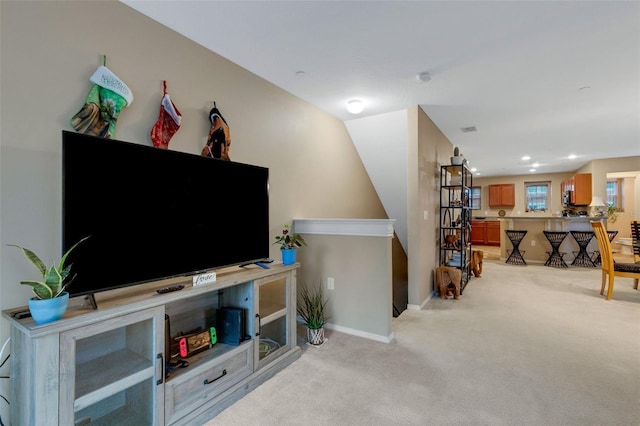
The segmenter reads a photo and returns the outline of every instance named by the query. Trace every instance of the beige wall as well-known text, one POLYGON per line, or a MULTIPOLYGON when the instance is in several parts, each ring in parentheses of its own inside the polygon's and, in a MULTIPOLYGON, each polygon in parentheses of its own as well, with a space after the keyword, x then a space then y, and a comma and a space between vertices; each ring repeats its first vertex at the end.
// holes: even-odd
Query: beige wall
POLYGON ((563 210, 561 199, 561 182, 571 176, 575 173, 554 173, 550 174, 536 174, 481 178, 483 177, 473 177, 473 186, 481 186, 481 209, 473 211, 473 217, 479 216, 490 217, 497 217, 499 210, 504 209, 507 216, 511 216, 515 217, 520 216, 532 217, 553 215, 563 210), (547 181, 551 182, 551 206, 550 210, 546 212, 526 212, 525 187, 525 182, 539 182, 541 181, 547 181), (511 208, 504 207, 500 208, 493 208, 489 207, 488 202, 489 197, 488 190, 488 185, 510 183, 515 184, 515 207, 511 208))
MULTIPOLYGON (((230 126, 232 141, 230 153, 232 160, 269 167, 270 171, 270 222, 272 236, 279 234, 282 224, 296 217, 387 218, 384 210, 342 122, 142 15, 118 1, 88 2, 69 1, 19 2, 1 1, 0 6, 1 71, 0 184, 0 309, 25 305, 30 293, 29 289, 18 284, 20 279, 32 278, 32 269, 17 251, 5 250, 6 243, 18 243, 33 249, 44 258, 59 257, 61 241, 60 130, 70 129, 69 120, 80 109, 91 86, 88 79, 102 61, 102 54, 107 54, 107 66, 131 88, 135 97, 133 104, 121 112, 114 138, 150 145, 149 131, 157 118, 162 92, 162 79, 167 80, 169 93, 183 116, 183 125, 170 142, 170 149, 199 154, 209 129, 208 112, 214 99, 230 126)), ((105 272, 117 267, 117 256, 115 252, 112 258, 105 259, 105 272)), ((1 319, 0 344, 6 340, 8 333, 7 321, 1 319)), ((149 176, 149 184, 162 185, 162 176, 149 176)), ((279 259, 278 246, 272 246, 271 257, 279 259)))
POLYGON ((413 310, 422 307, 432 295, 433 287, 433 270, 438 264, 439 196, 439 187, 440 165, 449 163, 453 148, 450 142, 419 107, 409 108, 408 122, 409 128, 408 170, 409 218, 409 254, 409 285, 408 304, 413 310))

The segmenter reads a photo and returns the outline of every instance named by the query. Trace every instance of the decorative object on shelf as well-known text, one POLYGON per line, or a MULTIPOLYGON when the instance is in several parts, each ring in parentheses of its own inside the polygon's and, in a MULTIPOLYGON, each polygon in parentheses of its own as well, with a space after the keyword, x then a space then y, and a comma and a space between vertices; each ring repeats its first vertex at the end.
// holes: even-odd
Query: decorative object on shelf
POLYGON ((593 196, 590 204, 589 205, 590 209, 590 213, 589 213, 591 217, 603 217, 604 213, 602 209, 601 208, 606 206, 602 199, 602 197, 598 196, 593 196))
POLYGON ((324 326, 329 318, 326 314, 326 305, 328 301, 325 297, 322 285, 310 287, 303 283, 300 283, 299 292, 300 296, 297 306, 297 313, 302 319, 307 328, 307 340, 312 345, 319 345, 323 344, 325 340, 324 335, 324 326))
POLYGON ((498 211, 498 216, 500 217, 504 217, 506 214, 505 210, 502 210, 502 209, 498 211))
POLYGON ((65 262, 67 257, 72 250, 89 237, 85 237, 72 246, 62 257, 58 265, 54 264, 48 268, 34 252, 18 245, 10 244, 8 245, 21 249, 24 255, 36 268, 42 276, 43 281, 26 280, 19 283, 22 285, 30 285, 35 295, 29 302, 29 306, 32 317, 37 324, 43 324, 60 319, 66 310, 69 298, 69 294, 65 290, 68 284, 72 281, 73 277, 68 280, 71 269, 71 265, 65 267, 65 262))
POLYGON ((202 156, 205 156, 230 161, 229 150, 230 150, 231 140, 229 126, 214 102, 214 106, 209 112, 209 119, 211 123, 211 127, 208 136, 207 142, 201 153, 202 156))
POLYGON ((303 237, 299 234, 290 232, 290 224, 285 224, 282 230, 282 234, 275 237, 276 241, 273 243, 281 245, 281 249, 283 264, 286 265, 294 264, 296 262, 297 248, 307 245, 303 237))
POLYGON ((104 56, 103 63, 89 79, 93 84, 81 110, 72 117, 71 125, 77 132, 109 139, 114 136, 117 120, 122 108, 130 105, 133 101, 133 95, 129 87, 106 67, 106 56, 104 56))
POLYGON ((451 164, 454 165, 462 165, 464 161, 464 157, 459 153, 459 148, 457 147, 454 148, 454 154, 452 158, 451 156, 451 164))
POLYGON ((440 298, 447 299, 449 295, 455 298, 453 299, 459 299, 462 274, 461 270, 455 267, 445 266, 436 267, 435 273, 436 279, 436 285, 439 290, 440 298))
POLYGON ((445 236, 445 240, 444 245, 445 248, 450 248, 457 249, 459 248, 458 244, 458 240, 459 238, 457 234, 450 234, 445 236))
POLYGON ((167 90, 166 79, 163 82, 163 97, 161 101, 159 115, 158 119, 151 130, 150 135, 153 145, 157 148, 167 149, 172 136, 180 129, 182 116, 180 112, 171 100, 167 90))

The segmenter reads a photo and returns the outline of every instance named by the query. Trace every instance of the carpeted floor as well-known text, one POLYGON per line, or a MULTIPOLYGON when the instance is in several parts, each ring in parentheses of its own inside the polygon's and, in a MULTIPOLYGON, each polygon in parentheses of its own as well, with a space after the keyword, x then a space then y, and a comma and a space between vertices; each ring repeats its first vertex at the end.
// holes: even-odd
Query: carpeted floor
POLYGON ((501 262, 485 261, 483 276, 472 280, 459 300, 433 298, 423 311, 403 311, 394 321, 395 339, 389 345, 328 330, 328 343, 318 348, 309 347, 299 338, 303 353, 301 358, 210 421, 206 426, 225 425, 350 425, 520 425, 543 426, 554 425, 599 426, 606 425, 637 426, 640 422, 640 291, 632 289, 632 279, 617 278, 612 301, 606 301, 599 294, 601 269, 582 268, 556 269, 540 266, 511 266, 501 262))

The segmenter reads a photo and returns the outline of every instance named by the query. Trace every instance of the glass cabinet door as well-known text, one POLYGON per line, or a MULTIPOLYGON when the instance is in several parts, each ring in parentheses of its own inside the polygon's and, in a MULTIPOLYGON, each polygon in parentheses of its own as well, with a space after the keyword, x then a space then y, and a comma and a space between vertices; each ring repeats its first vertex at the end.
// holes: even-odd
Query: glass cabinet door
POLYGON ((290 284, 289 273, 257 281, 259 326, 257 351, 258 361, 258 368, 260 368, 283 353, 289 350, 291 346, 290 313, 291 304, 288 297, 290 284))

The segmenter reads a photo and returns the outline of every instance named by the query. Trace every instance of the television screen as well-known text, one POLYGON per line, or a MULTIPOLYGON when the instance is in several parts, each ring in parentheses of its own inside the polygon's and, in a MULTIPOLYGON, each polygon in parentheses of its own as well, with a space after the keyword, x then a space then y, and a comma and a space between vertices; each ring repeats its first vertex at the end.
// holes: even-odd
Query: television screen
POLYGON ((62 144, 62 165, 63 189, 62 218, 63 252, 85 236, 90 236, 67 257, 75 277, 67 289, 72 297, 175 276, 188 275, 221 267, 263 260, 269 258, 268 168, 210 158, 126 142, 63 131, 62 144))

